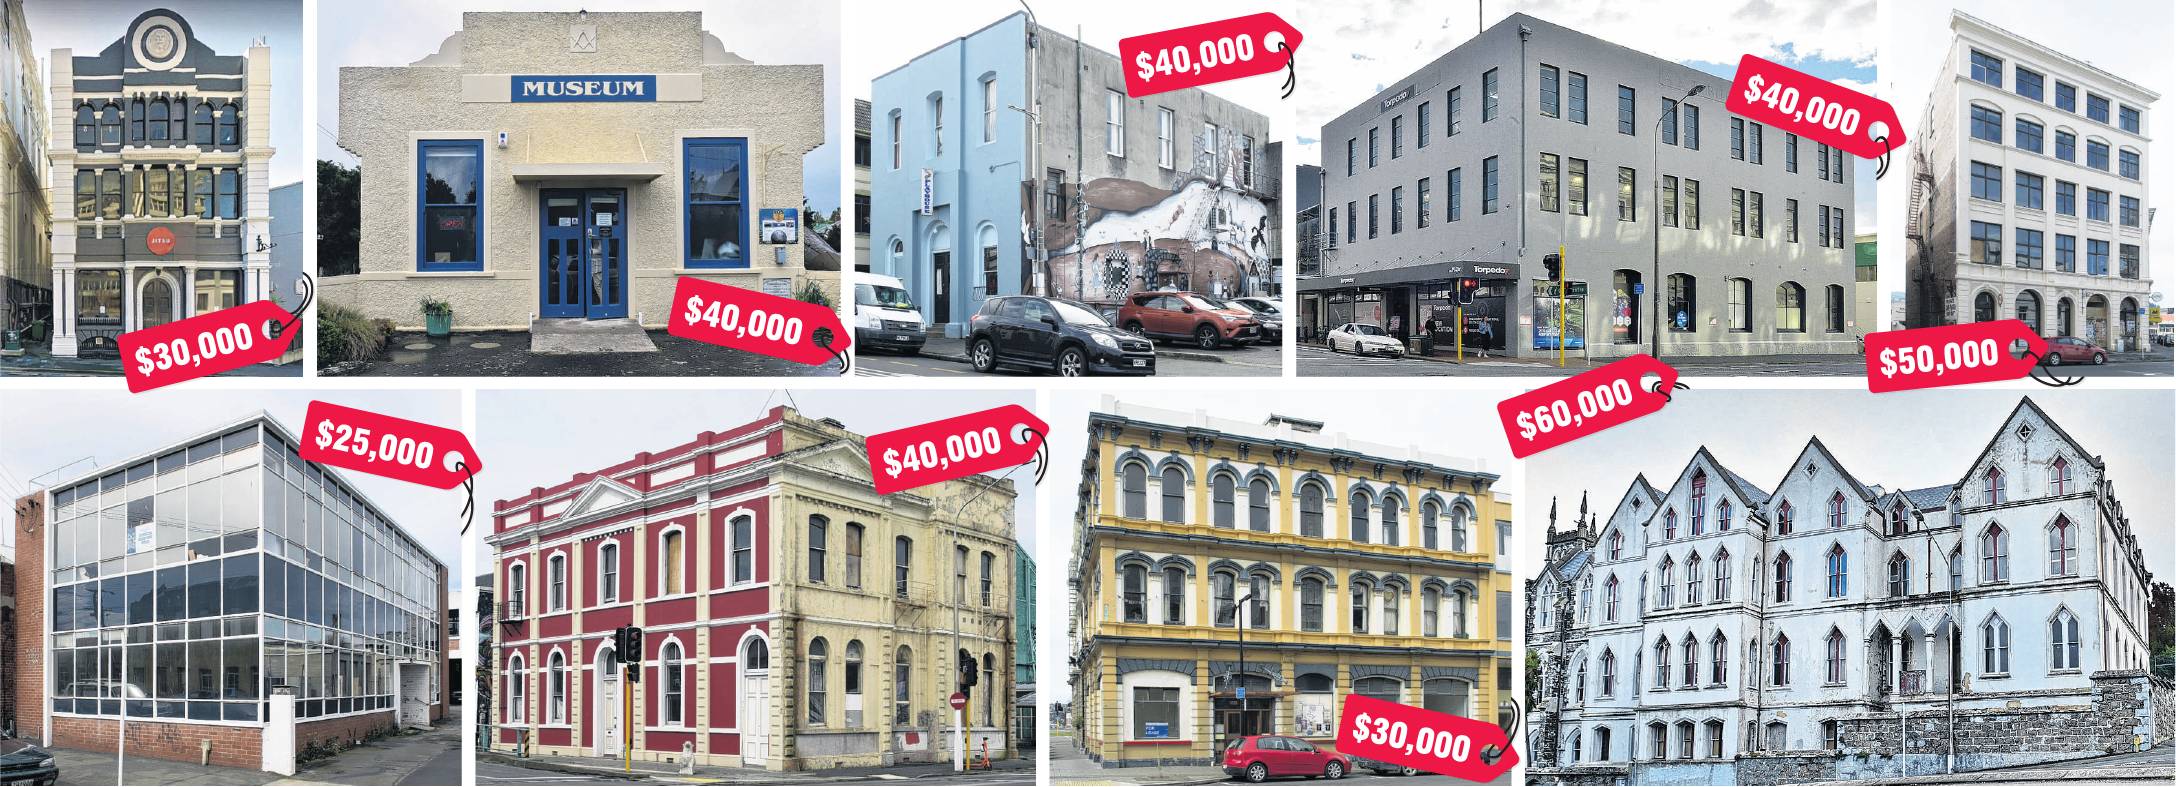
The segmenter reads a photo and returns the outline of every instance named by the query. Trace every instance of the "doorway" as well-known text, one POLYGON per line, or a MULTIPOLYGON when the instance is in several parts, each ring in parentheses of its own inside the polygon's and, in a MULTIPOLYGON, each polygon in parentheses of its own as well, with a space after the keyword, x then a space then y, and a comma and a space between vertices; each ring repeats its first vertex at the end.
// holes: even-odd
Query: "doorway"
POLYGON ((174 284, 164 275, 153 275, 144 280, 139 296, 140 307, 139 312, 140 329, 163 325, 178 319, 177 300, 174 284))
POLYGON ((740 736, 742 763, 744 767, 764 767, 768 754, 769 659, 767 642, 760 637, 750 637, 744 641, 739 659, 742 689, 741 702, 735 721, 740 736))
POLYGON ((624 724, 627 711, 624 703, 623 668, 615 650, 608 648, 601 652, 597 660, 597 686, 596 699, 591 704, 598 732, 595 756, 603 757, 621 755, 624 751, 624 724))
POLYGON ((950 276, 951 256, 950 251, 938 251, 933 253, 933 268, 934 272, 932 305, 933 313, 932 324, 941 326, 951 322, 950 276))
POLYGON ((627 316, 627 224, 625 212, 626 194, 624 189, 542 189, 541 197, 543 203, 539 268, 541 315, 545 317, 598 319, 621 318, 627 316))
POLYGON ((426 729, 430 727, 429 710, 430 666, 416 661, 399 664, 400 694, 399 719, 402 727, 412 729, 426 729))

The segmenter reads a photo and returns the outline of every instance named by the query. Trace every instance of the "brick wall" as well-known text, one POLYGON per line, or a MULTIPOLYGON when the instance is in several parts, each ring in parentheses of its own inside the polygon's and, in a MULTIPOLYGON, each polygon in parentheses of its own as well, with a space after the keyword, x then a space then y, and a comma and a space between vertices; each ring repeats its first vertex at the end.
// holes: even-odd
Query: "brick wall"
POLYGON ((384 712, 361 714, 331 719, 301 722, 297 724, 296 745, 298 754, 316 746, 338 749, 350 748, 359 740, 367 738, 371 733, 381 730, 389 730, 397 726, 398 716, 396 712, 389 710, 384 712))
MULTIPOLYGON (((127 750, 130 757, 145 757, 198 763, 204 757, 203 744, 210 742, 209 762, 213 765, 258 770, 262 765, 260 728, 251 726, 212 725, 131 720, 127 726, 127 750)), ((117 751, 119 720, 58 716, 53 719, 53 745, 58 747, 110 753, 117 751)))
POLYGON ((15 666, 11 687, 14 703, 12 717, 5 722, 22 737, 42 740, 44 735, 43 711, 45 704, 45 662, 42 647, 47 638, 44 627, 47 621, 45 583, 47 575, 43 562, 43 546, 45 539, 45 499, 42 491, 15 500, 16 578, 16 628, 12 650, 8 655, 15 666))

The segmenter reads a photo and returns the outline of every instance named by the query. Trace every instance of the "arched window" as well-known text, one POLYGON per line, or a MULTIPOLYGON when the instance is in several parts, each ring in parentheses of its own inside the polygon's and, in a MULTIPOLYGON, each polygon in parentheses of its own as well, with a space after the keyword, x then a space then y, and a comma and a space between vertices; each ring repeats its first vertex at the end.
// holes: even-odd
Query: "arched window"
POLYGON ((1325 500, 1324 491, 1318 484, 1307 482, 1300 485, 1300 535, 1319 538, 1323 536, 1324 504, 1325 500))
POLYGON ((508 598, 507 607, 508 617, 520 618, 531 612, 525 608, 526 592, 526 566, 517 563, 510 566, 508 570, 507 591, 508 598))
POLYGON ((892 718, 893 726, 905 726, 913 722, 911 710, 913 659, 911 648, 902 644, 897 650, 894 666, 894 707, 892 718))
POLYGON ((1472 511, 1462 504, 1454 504, 1451 509, 1451 526, 1452 538, 1451 542, 1453 551, 1464 552, 1469 551, 1469 532, 1472 519, 1472 511))
POLYGON ((1235 480, 1229 473, 1217 472, 1212 475, 1211 485, 1212 499, 1212 524, 1217 527, 1228 528, 1236 528, 1235 480))
POLYGON ((2051 644, 2051 670, 2075 670, 2080 668, 2080 634, 2077 618, 2065 608, 2059 608, 2049 621, 2049 640, 2051 644))
POLYGON ((1400 502, 1397 497, 1386 495, 1381 499, 1381 528, 1382 538, 1381 543, 1393 546, 1399 545, 1402 541, 1400 534, 1400 520, 1399 516, 1400 502))
POLYGON ((864 526, 858 523, 848 522, 846 526, 845 561, 845 583, 848 588, 861 588, 863 575, 862 567, 865 530, 864 526))
POLYGON ((1684 566, 1685 578, 1685 600, 1688 605, 1693 605, 1701 603, 1703 586, 1702 581, 1702 560, 1696 550, 1687 559, 1684 566))
POLYGON ((1611 749, 1612 729, 1606 726, 1599 726, 1595 728, 1596 746, 1596 761, 1607 762, 1612 758, 1611 749))
POLYGON ((2059 515, 2055 522, 2050 526, 2048 534, 2049 554, 2049 576, 2054 577, 2074 576, 2077 572, 2077 547, 2075 529, 2065 516, 2059 515))
POLYGON ((1950 583, 1948 589, 1954 591, 1962 588, 1962 557, 1963 553, 1961 544, 1951 550, 1948 559, 1948 564, 1950 583))
POLYGON ((1249 577, 1249 595, 1251 599, 1248 605, 1248 624, 1252 629, 1268 629, 1272 620, 1270 608, 1272 597, 1269 575, 1257 572, 1249 577))
POLYGON ((1893 536, 1905 535, 1908 531, 1908 518, 1904 504, 1900 501, 1893 504, 1889 518, 1889 534, 1893 536))
POLYGON ((1235 593, 1237 577, 1232 571, 1218 571, 1212 573, 1212 601, 1216 627, 1236 627, 1237 610, 1235 593))
POLYGON ((1552 627, 1552 612, 1557 591, 1553 579, 1545 577, 1540 591, 1536 597, 1539 601, 1533 604, 1537 620, 1538 628, 1545 629, 1552 627))
POLYGON ((1696 277, 1680 273, 1668 275, 1667 281, 1667 290, 1668 326, 1669 330, 1683 332, 1695 330, 1694 322, 1697 306, 1696 277))
POLYGON ((1691 534, 1695 536, 1702 535, 1705 531, 1705 511, 1707 504, 1707 474, 1702 470, 1695 473, 1691 480, 1689 511, 1691 534))
POLYGON ((1828 528, 1833 529, 1840 529, 1846 525, 1846 508, 1843 496, 1840 492, 1832 494, 1828 504, 1828 528))
POLYGON ((566 588, 567 578, 566 557, 564 553, 555 553, 548 558, 548 610, 555 612, 566 610, 567 600, 566 588))
POLYGON ((684 580, 684 531, 672 530, 664 533, 661 539, 660 564, 660 595, 670 596, 688 592, 684 580))
POLYGON ((1123 567, 1122 592, 1123 621, 1127 623, 1146 623, 1146 568, 1138 563, 1123 567))
POLYGON ((824 637, 816 637, 810 641, 806 655, 807 663, 806 686, 807 723, 812 726, 824 726, 826 714, 828 645, 824 637))
POLYGON ((1776 603, 1784 603, 1790 601, 1791 569, 1791 560, 1788 553, 1778 555, 1773 564, 1773 593, 1772 600, 1776 603))
POLYGON ((1689 688, 1696 686, 1699 670, 1699 642, 1688 632, 1681 645, 1682 655, 1684 661, 1681 672, 1682 678, 1682 687, 1689 688))
POLYGON ((1164 467, 1160 474, 1161 519, 1166 522, 1181 523, 1186 522, 1185 505, 1186 472, 1180 467, 1174 464, 1164 467))
POLYGON ((97 127, 96 111, 86 102, 77 106, 74 119, 74 141, 79 148, 96 145, 97 127))
POLYGON ((984 727, 998 727, 995 711, 996 705, 994 699, 999 690, 996 683, 994 654, 987 652, 982 656, 982 676, 980 684, 985 690, 978 693, 981 700, 981 713, 984 727))
POLYGON ((1439 635, 1440 592, 1431 586, 1423 588, 1422 595, 1423 606, 1422 611, 1422 635, 1426 637, 1435 637, 1439 635))
POLYGON ((144 98, 139 96, 130 100, 128 105, 129 131, 129 142, 139 144, 146 140, 145 122, 147 112, 144 98))
POLYGON ((1910 595, 1910 559, 1899 551, 1888 561, 1889 587, 1889 593, 1891 597, 1904 597, 1910 595))
POLYGON ((1575 701, 1584 702, 1586 698, 1586 690, 1588 674, 1587 664, 1583 659, 1577 666, 1574 688, 1575 701))
POLYGON ((619 548, 617 542, 604 542, 598 549, 600 603, 615 603, 620 601, 619 577, 620 573, 619 558, 619 548))
POLYGON ((844 691, 848 698, 845 714, 845 725, 850 728, 859 728, 862 722, 859 698, 863 693, 863 645, 858 639, 849 641, 845 651, 844 680, 844 691))
MULTIPOLYGON (((1996 299, 1992 292, 1982 291, 1976 295, 1974 303, 1974 322, 1993 321, 1996 317, 1996 299)), ((1999 238, 1989 241, 1976 237, 1973 242, 1974 260, 1992 263, 1999 263, 1999 238)))
POLYGON ((1473 599, 1464 588, 1453 590, 1452 598, 1453 633, 1456 638, 1470 638, 1472 634, 1470 611, 1473 606, 1473 599))
POLYGON ((564 653, 554 650, 548 658, 547 681, 547 692, 548 722, 554 724, 562 724, 567 722, 567 673, 564 653))
POLYGON ((1139 462, 1127 462, 1120 469, 1122 513, 1126 518, 1146 519, 1146 466, 1139 462))
POLYGON ((994 296, 1001 292, 999 280, 1000 276, 999 244, 994 228, 987 224, 978 228, 977 236, 978 246, 981 252, 982 266, 981 290, 985 296, 994 296))
POLYGON ((2068 494, 2070 490, 2070 469, 2066 459, 2058 457, 2050 466, 2049 477, 2049 483, 2052 495, 2059 496, 2068 494))
POLYGON ((827 578, 828 519, 820 515, 812 515, 809 520, 807 533, 808 543, 807 572, 808 580, 813 583, 824 583, 827 578))
POLYGON ((1623 535, 1621 531, 1612 532, 1608 540, 1608 555, 1609 559, 1614 560, 1621 559, 1622 555, 1623 539, 1623 535))
POLYGON ((1397 636, 1400 632, 1400 603, 1404 590, 1402 586, 1387 583, 1383 589, 1382 598, 1381 633, 1387 636, 1397 636))
POLYGON ((193 145, 208 146, 212 144, 214 136, 213 112, 210 102, 202 100, 196 100, 189 113, 191 130, 189 140, 193 145))
POLYGON ((1579 731, 1575 729, 1570 732, 1570 738, 1568 748, 1570 761, 1574 763, 1583 761, 1583 756, 1581 738, 1579 731))
POLYGON ((1848 558, 1840 545, 1834 545, 1826 554, 1826 597, 1831 598, 1841 598, 1846 595, 1848 588, 1847 569, 1848 558))
POLYGON ((1649 723, 1648 727, 1649 731, 1651 758, 1658 761, 1667 760, 1669 756, 1669 727, 1666 723, 1659 721, 1649 723))
POLYGON ((1669 557, 1665 557, 1658 570, 1659 581, 1658 586, 1657 607, 1662 608, 1674 607, 1675 587, 1675 568, 1673 560, 1669 557))
POLYGON ((1616 658, 1612 650, 1605 648, 1601 660, 1601 672, 1600 695, 1604 697, 1613 697, 1614 693, 1616 676, 1616 658))
POLYGON ((1715 685, 1724 685, 1727 681, 1729 658, 1727 639, 1721 632, 1717 632, 1711 636, 1710 643, 1711 683, 1715 685))
POLYGON ((218 145, 225 146, 234 146, 240 144, 239 122, 239 110, 237 104, 231 101, 224 104, 219 110, 218 123, 218 145))
POLYGON ((1368 633, 1368 625, 1370 610, 1370 598, 1373 592, 1373 586, 1365 581, 1354 581, 1349 583, 1351 590, 1351 632, 1358 634, 1368 633))
POLYGON ((1299 581, 1301 608, 1301 630, 1309 632, 1322 632, 1324 624, 1323 611, 1325 590, 1324 583, 1319 579, 1307 576, 1299 581))
POLYGON ((1439 549, 1437 522, 1439 514, 1439 506, 1431 499, 1422 502, 1420 517, 1420 525, 1422 537, 1422 546, 1427 549, 1439 549))
POLYGON ((1679 759, 1689 760, 1693 758, 1695 741, 1694 742, 1695 728, 1693 722, 1686 720, 1681 720, 1676 725, 1678 755, 1679 759))
POLYGON ((2026 323, 2027 327, 2035 334, 2039 334, 2041 326, 2041 302, 2038 294, 2030 290, 2026 290, 2019 293, 2015 302, 2017 318, 2026 323))
POLYGON ((514 725, 526 723, 526 680, 525 659, 517 652, 509 660, 506 697, 507 698, 504 716, 506 723, 514 725))
POLYGON ((115 146, 123 143, 123 130, 120 104, 109 100, 104 106, 100 114, 100 145, 105 146, 115 146))
POLYGON ((1673 508, 1665 511, 1663 522, 1664 522, 1663 536, 1664 540, 1669 540, 1677 538, 1678 522, 1677 512, 1673 508))
POLYGON ((1980 547, 1982 554, 1982 583, 2006 582, 2008 578, 2007 556, 2008 532, 1998 523, 1990 524, 1984 531, 1980 539, 1980 547))
POLYGON ((1271 491, 1269 482, 1264 478, 1257 477, 1248 482, 1249 528, 1257 532, 1268 532, 1271 528, 1270 514, 1271 508, 1271 491))
POLYGON ((1778 505, 1776 516, 1776 525, 1777 535, 1790 535, 1793 522, 1793 508, 1787 500, 1778 505))
POLYGON ((1373 501, 1365 490, 1355 490, 1350 496, 1349 525, 1349 539, 1364 543, 1369 541, 1369 512, 1373 506, 1373 501))
POLYGON ((1826 639, 1827 672, 1825 681, 1830 684, 1841 684, 1845 682, 1846 657, 1844 636, 1838 629, 1832 628, 1826 639))
POLYGON ((1591 608, 1593 600, 1593 584, 1591 576, 1584 578, 1581 584, 1577 617, 1578 622, 1583 625, 1591 618, 1591 608))
POLYGON ((1183 625, 1186 605, 1186 569, 1174 566, 1164 568, 1162 574, 1164 605, 1164 623, 1168 625, 1183 625))
POLYGON ((1805 331, 1804 306, 1805 293, 1803 287, 1794 282, 1784 282, 1778 286, 1776 293, 1776 323, 1778 332, 1789 333, 1799 333, 1805 331))
POLYGON ((2005 478, 2004 474, 2000 468, 1990 467, 1984 475, 1984 486, 1983 490, 1984 502, 1988 504, 1999 504, 2007 501, 2005 478))
POLYGON ((1718 602, 1724 602, 1730 600, 1731 594, 1731 567, 1729 553, 1725 549, 1718 552, 1713 559, 1713 599, 1718 602))
POLYGON ((1670 664, 1672 648, 1667 636, 1658 638, 1653 647, 1655 671, 1654 684, 1655 689, 1667 689, 1670 684, 1670 664))
POLYGON ((1729 531, 1733 525, 1733 516, 1734 510, 1731 502, 1727 499, 1720 501, 1717 507, 1718 514, 1717 521, 1719 531, 1729 531))
POLYGON ((660 667, 662 687, 662 706, 660 716, 665 726, 671 727, 684 726, 686 717, 685 706, 684 676, 682 666, 683 655, 680 644, 676 641, 667 640, 660 649, 660 667))
POLYGON ((1772 686, 1788 686, 1790 681, 1790 644, 1788 636, 1779 634, 1774 642, 1772 650, 1772 686))
POLYGON ((1981 626, 1983 657, 1983 673, 2008 674, 2009 668, 2010 631, 2007 624, 1999 614, 1992 614, 1981 626))
POLYGON ((170 119, 168 103, 163 99, 154 98, 149 102, 147 124, 147 138, 151 141, 168 141, 170 129, 170 119))
POLYGON ((1620 587, 1617 577, 1611 576, 1604 584, 1604 621, 1609 622, 1617 622, 1620 596, 1620 587))
POLYGON ((1720 759, 1723 755, 1724 725, 1722 721, 1710 719, 1703 724, 1707 745, 1707 757, 1713 759, 1720 759))

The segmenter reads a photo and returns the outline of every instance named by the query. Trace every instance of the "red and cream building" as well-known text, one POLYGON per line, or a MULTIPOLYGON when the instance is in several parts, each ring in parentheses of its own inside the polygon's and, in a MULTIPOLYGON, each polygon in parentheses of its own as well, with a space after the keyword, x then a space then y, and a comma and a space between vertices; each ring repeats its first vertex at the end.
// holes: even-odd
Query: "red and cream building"
POLYGON ((957 688, 962 661, 977 671, 966 743, 976 753, 1006 758, 1013 655, 1013 485, 979 476, 888 495, 875 493, 862 437, 839 424, 779 406, 755 421, 571 477, 497 504, 490 536, 497 601, 493 749, 535 755, 620 757, 625 746, 639 759, 783 770, 800 770, 949 759, 952 718, 945 699, 957 688), (612 633, 629 624, 645 629, 639 682, 627 684, 612 633))

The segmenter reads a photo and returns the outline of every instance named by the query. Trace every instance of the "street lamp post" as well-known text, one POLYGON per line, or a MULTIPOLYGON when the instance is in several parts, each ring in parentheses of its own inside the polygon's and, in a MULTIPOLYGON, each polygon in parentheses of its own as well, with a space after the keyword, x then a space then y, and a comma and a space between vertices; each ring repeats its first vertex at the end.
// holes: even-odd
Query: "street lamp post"
POLYGON ((1235 628, 1238 635, 1238 669, 1234 679, 1234 693, 1239 705, 1237 716, 1241 727, 1240 735, 1248 734, 1244 729, 1245 721, 1248 717, 1245 703, 1244 678, 1246 674, 1246 654, 1244 633, 1248 626, 1247 615, 1241 614, 1256 597, 1252 592, 1235 602, 1234 615, 1235 628))
MULTIPOLYGON (((1704 91, 1706 84, 1694 84, 1679 100, 1677 109, 1658 114, 1652 145, 1653 153, 1653 168, 1650 175, 1653 180, 1655 197, 1652 213, 1654 217, 1652 234, 1653 250, 1653 267, 1651 279, 1646 285, 1650 288, 1660 288, 1663 284, 1660 262, 1660 194, 1661 176, 1659 164, 1660 138, 1660 129, 1663 122, 1681 113, 1681 108, 1693 98, 1704 91)), ((1663 356, 1660 350, 1661 322, 1663 289, 1653 289, 1649 298, 1651 355, 1659 360, 1663 356)))

